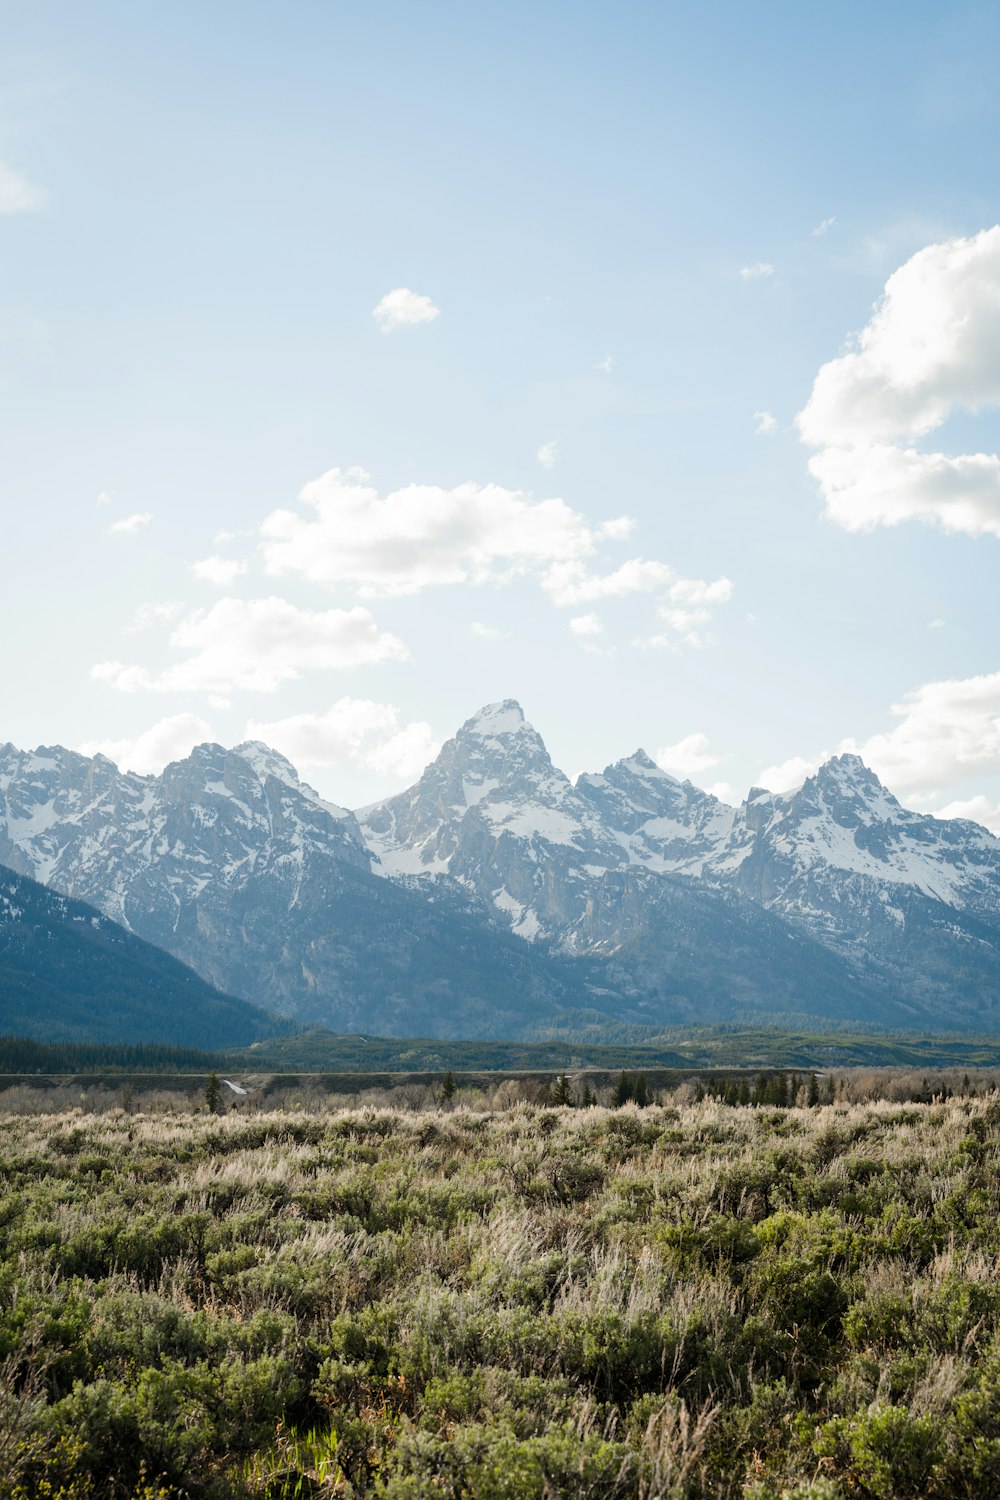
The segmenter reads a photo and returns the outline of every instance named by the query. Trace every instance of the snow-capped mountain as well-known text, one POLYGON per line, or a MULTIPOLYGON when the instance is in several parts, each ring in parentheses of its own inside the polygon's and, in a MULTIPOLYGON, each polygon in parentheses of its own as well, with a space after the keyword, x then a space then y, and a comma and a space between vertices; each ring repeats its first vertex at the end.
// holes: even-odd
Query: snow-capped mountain
POLYGON ((516 702, 509 700, 486 707, 463 725, 412 789, 359 813, 363 834, 382 871, 389 875, 449 875, 487 901, 521 938, 552 938, 577 919, 585 903, 589 881, 622 863, 622 847, 590 803, 553 764, 542 741, 516 702))
POLYGON ((953 1025, 992 1025, 1000 991, 1000 841, 970 821, 946 822, 904 809, 855 755, 834 758, 795 791, 781 796, 755 788, 739 809, 661 771, 642 750, 574 783, 553 765, 542 740, 513 699, 485 707, 463 725, 411 789, 353 814, 318 797, 279 754, 253 742, 229 751, 205 744, 155 778, 120 773, 110 761, 60 749, 0 750, 0 862, 84 900, 189 964, 218 988, 304 1019, 413 1033, 514 1035, 569 1007, 662 1023, 685 1016, 720 1017, 750 1008, 953 1025))
POLYGON ((905 809, 856 755, 836 756, 794 792, 780 796, 755 787, 738 810, 661 770, 642 750, 571 785, 550 763, 540 738, 509 700, 483 710, 467 722, 413 789, 359 814, 365 839, 387 874, 448 875, 477 891, 495 917, 526 938, 548 938, 567 953, 617 955, 641 938, 648 952, 660 937, 666 982, 672 972, 664 924, 682 922, 676 886, 671 888, 674 917, 664 916, 665 880, 683 881, 717 897, 747 902, 848 960, 856 973, 905 1006, 979 1009, 989 1023, 1000 980, 1000 840, 971 821, 945 821, 905 809))
POLYGON ((231 750, 205 743, 155 777, 122 773, 104 756, 89 758, 56 746, 23 753, 8 745, 0 749, 0 864, 95 906, 129 930, 173 955, 221 990, 302 1020, 395 1033, 447 1034, 462 1010, 473 1035, 512 1034, 579 1001, 580 984, 547 954, 490 925, 472 895, 456 882, 444 882, 432 899, 375 875, 354 814, 323 800, 299 778, 287 760, 261 744, 248 743, 231 750))

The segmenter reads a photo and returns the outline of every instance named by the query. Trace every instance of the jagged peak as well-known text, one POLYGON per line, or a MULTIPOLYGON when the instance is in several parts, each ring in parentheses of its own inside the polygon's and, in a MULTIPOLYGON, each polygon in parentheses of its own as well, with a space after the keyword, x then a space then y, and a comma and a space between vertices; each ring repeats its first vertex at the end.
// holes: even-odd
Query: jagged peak
POLYGON ((526 730, 533 732, 532 727, 528 724, 520 704, 515 699, 504 699, 484 706, 460 727, 458 734, 464 737, 496 737, 520 733, 526 730))
POLYGON ((272 775, 283 781, 296 785, 299 781, 298 773, 290 761, 279 752, 260 741, 250 740, 235 746, 232 753, 238 756, 252 768, 258 776, 272 775))
POLYGON ((876 774, 856 752, 845 752, 830 758, 819 766, 813 776, 807 779, 806 785, 846 787, 878 793, 895 800, 876 774))
POLYGON ((664 771, 643 748, 639 747, 630 755, 617 762, 615 766, 642 775, 647 775, 651 773, 669 780, 675 780, 670 774, 664 771))

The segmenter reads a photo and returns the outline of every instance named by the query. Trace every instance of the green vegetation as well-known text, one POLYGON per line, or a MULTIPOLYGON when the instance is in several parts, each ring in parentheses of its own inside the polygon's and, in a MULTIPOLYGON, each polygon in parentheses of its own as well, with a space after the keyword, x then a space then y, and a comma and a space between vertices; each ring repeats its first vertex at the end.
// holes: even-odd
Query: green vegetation
POLYGON ((153 1045, 117 1045, 104 1043, 48 1044, 17 1037, 0 1037, 0 1075, 236 1072, 247 1069, 269 1073, 412 1074, 613 1071, 671 1071, 680 1077, 702 1069, 778 1069, 795 1070, 867 1067, 1000 1067, 1000 1038, 872 1033, 840 1028, 810 1031, 734 1025, 676 1028, 640 1039, 610 1043, 572 1034, 536 1042, 446 1041, 436 1039, 371 1037, 316 1030, 297 1031, 243 1049, 213 1052, 153 1045))
POLYGON ((134 1084, 126 1105, 104 1114, 7 1113, 0 1135, 0 1487, 11 1500, 220 1500, 224 1497, 444 1496, 486 1500, 557 1497, 743 1497, 747 1500, 981 1496, 1000 1492, 1000 1097, 970 1092, 929 1103, 809 1103, 812 1079, 784 1077, 785 1104, 725 1103, 687 1082, 670 1099, 613 1108, 526 1103, 510 1082, 472 1109, 457 1078, 451 1104, 211 1114, 204 1093, 160 1100, 161 1113, 138 1113, 134 1084))

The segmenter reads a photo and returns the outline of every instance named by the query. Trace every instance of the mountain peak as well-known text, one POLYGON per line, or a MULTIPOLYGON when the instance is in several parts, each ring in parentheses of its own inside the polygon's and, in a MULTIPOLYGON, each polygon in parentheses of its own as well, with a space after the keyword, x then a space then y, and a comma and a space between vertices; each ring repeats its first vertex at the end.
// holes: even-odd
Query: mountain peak
POLYGON ((520 704, 515 699, 506 699, 486 705, 462 725, 458 733, 463 736, 499 737, 510 734, 516 734, 529 727, 520 704))
POLYGON ((233 753, 238 756, 252 768, 258 776, 262 778, 271 775, 282 781, 297 786, 299 782, 299 776, 293 765, 281 754, 261 741, 254 740, 241 743, 234 747, 233 753))

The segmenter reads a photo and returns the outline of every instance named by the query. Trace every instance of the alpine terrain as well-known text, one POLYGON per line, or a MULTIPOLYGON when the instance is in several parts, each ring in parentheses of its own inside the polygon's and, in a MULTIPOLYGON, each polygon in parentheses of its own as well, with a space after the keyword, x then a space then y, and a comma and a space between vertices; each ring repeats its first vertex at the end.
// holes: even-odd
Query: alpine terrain
POLYGON ((1000 840, 968 820, 943 821, 904 809, 856 756, 836 756, 794 792, 779 796, 755 788, 739 809, 665 773, 642 750, 573 784, 555 765, 515 701, 486 706, 460 728, 412 788, 355 814, 325 801, 301 781, 287 759, 259 744, 203 745, 156 777, 121 773, 109 760, 60 749, 0 749, 0 863, 95 906, 131 931, 182 960, 214 986, 300 1020, 400 1035, 524 1036, 551 1025, 615 1018, 655 1025, 756 1013, 794 1012, 900 1025, 994 1029, 1000 996, 1000 840))

